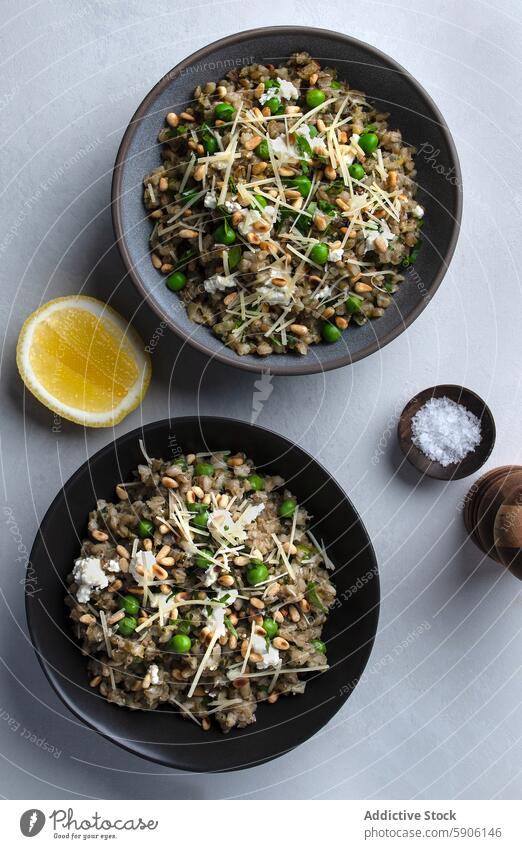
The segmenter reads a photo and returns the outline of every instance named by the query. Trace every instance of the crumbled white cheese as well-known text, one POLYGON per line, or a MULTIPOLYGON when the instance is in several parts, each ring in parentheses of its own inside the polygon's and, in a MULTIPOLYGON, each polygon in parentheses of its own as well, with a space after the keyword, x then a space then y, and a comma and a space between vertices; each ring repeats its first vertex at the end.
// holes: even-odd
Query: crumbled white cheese
POLYGON ((328 261, 332 262, 336 262, 342 259, 344 252, 343 248, 340 247, 329 251, 328 261))
POLYGON ((152 567, 156 561, 155 556, 151 551, 142 550, 142 551, 137 552, 136 557, 131 558, 129 570, 131 574, 138 583, 144 578, 136 570, 136 566, 142 566, 146 574, 150 573, 152 567))
POLYGON ((257 668, 261 670, 272 666, 273 667, 277 666, 280 660, 279 655, 279 651, 270 644, 268 648, 264 637, 256 634, 254 634, 252 641, 252 650, 262 656, 262 660, 256 663, 257 668))
POLYGON ((261 231, 264 235, 268 234, 272 228, 274 222, 275 212, 275 207, 270 205, 262 209, 262 212, 256 209, 249 209, 242 221, 238 224, 238 229, 241 235, 247 236, 250 232, 256 232, 255 224, 262 220, 269 224, 270 226, 269 230, 261 231))
POLYGON ((423 218, 425 212, 423 207, 418 204, 417 204, 413 210, 413 216, 419 219, 423 218))
POLYGON ((330 286, 325 286, 325 287, 316 292, 314 296, 314 299, 319 300, 321 300, 328 297, 332 294, 332 287, 330 286))
POLYGON ((376 238, 380 236, 384 237, 388 243, 392 242, 396 237, 390 229, 386 221, 380 220, 378 224, 375 228, 364 228, 363 232, 366 240, 365 245, 365 253, 374 249, 374 243, 376 238))
POLYGON ((282 135, 270 140, 270 146, 273 153, 280 163, 284 163, 290 160, 301 159, 301 155, 294 144, 288 144, 282 135))
POLYGON ((159 676, 159 667, 155 664, 151 664, 148 671, 151 677, 151 685, 155 685, 160 683, 159 676))
POLYGON ((319 137, 312 137, 310 133, 310 126, 303 124, 296 129, 296 135, 304 137, 308 142, 313 152, 320 155, 327 155, 328 151, 325 143, 323 139, 319 137))
POLYGON ((348 150, 344 151, 343 159, 348 165, 352 164, 358 153, 356 146, 360 138, 360 134, 354 133, 350 138, 348 146, 347 144, 348 150))
POLYGON ((257 281, 262 284, 256 290, 262 301, 271 304, 287 304, 291 301, 295 287, 295 283, 289 274, 281 265, 274 263, 266 270, 258 274, 257 281), (275 278, 286 281, 284 286, 275 286, 271 281, 275 278))
POLYGON ((216 564, 211 564, 207 569, 203 580, 204 586, 209 587, 214 584, 218 577, 220 573, 219 568, 216 564))
POLYGON ((232 212, 238 211, 242 211, 242 206, 238 202, 232 201, 225 201, 224 206, 227 212, 234 213, 232 212))
POLYGON ((227 276, 216 274, 204 281, 204 288, 207 293, 215 293, 218 291, 224 291, 228 288, 234 287, 237 285, 235 277, 231 275, 227 276))
POLYGON ((108 586, 109 580, 102 568, 100 558, 86 557, 75 560, 73 574, 74 580, 77 585, 76 598, 81 603, 88 602, 91 596, 92 591, 96 589, 101 590, 108 586))
POLYGON ((262 302, 267 303, 271 305, 280 304, 284 305, 290 303, 291 297, 285 287, 265 286, 261 286, 256 290, 262 302))
POLYGON ((204 206, 209 209, 215 209, 217 205, 217 200, 216 196, 214 192, 207 192, 204 198, 204 206))
POLYGON ((299 91, 292 82, 278 77, 276 81, 280 82, 278 87, 271 87, 260 96, 259 101, 262 106, 273 97, 277 97, 281 100, 286 100, 297 99, 299 96, 299 91))
POLYGON ((212 606, 212 611, 208 617, 207 622, 213 633, 222 636, 226 633, 226 626, 224 622, 225 610, 224 604, 219 606, 212 606))
POLYGON ((277 81, 279 82, 279 93, 281 98, 289 100, 292 99, 297 99, 299 96, 299 91, 295 85, 290 81, 277 77, 277 81))
POLYGON ((113 559, 110 559, 107 564, 106 569, 107 567, 107 571, 114 573, 120 572, 120 566, 118 561, 113 559))

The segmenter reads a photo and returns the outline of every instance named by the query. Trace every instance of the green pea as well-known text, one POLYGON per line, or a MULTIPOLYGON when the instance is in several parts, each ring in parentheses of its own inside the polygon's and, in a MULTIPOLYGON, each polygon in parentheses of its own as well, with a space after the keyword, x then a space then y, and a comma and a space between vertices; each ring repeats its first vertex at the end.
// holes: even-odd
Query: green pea
POLYGON ((199 510, 194 516, 192 523, 195 527, 206 531, 209 514, 207 510, 199 510))
POLYGON ((282 518, 291 518, 296 510, 296 503, 295 499, 285 499, 280 505, 278 511, 278 515, 282 518))
POLYGON ((325 321, 322 326, 321 332, 323 341, 331 344, 337 342, 340 338, 342 334, 340 329, 332 323, 325 321))
POLYGON ((269 79, 264 82, 264 88, 265 92, 267 92, 271 89, 279 89, 280 87, 280 82, 276 79, 269 79))
POLYGON ((166 646, 167 650, 178 654, 185 654, 190 651, 192 644, 191 638, 184 634, 178 633, 171 637, 166 646))
POLYGON ((195 559, 195 563, 199 568, 206 569, 211 565, 211 559, 214 555, 213 552, 208 549, 203 548, 199 550, 197 555, 195 559))
POLYGON ((307 91, 306 98, 306 102, 309 107, 314 108, 319 106, 324 103, 326 99, 326 95, 324 91, 317 89, 312 88, 307 91))
POLYGON ((205 149, 207 153, 212 154, 216 153, 218 149, 218 143, 215 137, 210 133, 205 133, 202 137, 202 142, 205 149))
POLYGON ((263 490, 265 483, 264 478, 256 474, 254 474, 247 477, 249 483, 252 490, 255 491, 263 490))
POLYGON ((231 104, 223 102, 216 104, 214 111, 215 117, 220 120, 226 121, 230 121, 234 115, 236 110, 234 108, 231 104))
POLYGON ((237 245, 228 250, 228 262, 229 270, 232 271, 238 266, 241 260, 242 256, 242 251, 241 246, 237 245))
POLYGON ((270 159, 269 147, 268 143, 266 139, 263 139, 260 143, 255 149, 256 155, 261 159, 265 161, 269 161, 270 159))
POLYGON ((379 144, 379 140, 377 135, 373 132, 367 132, 362 135, 359 139, 358 143, 362 150, 367 154, 371 154, 377 148, 379 144))
POLYGON ((247 579, 250 586, 254 586, 264 581, 268 578, 269 574, 268 568, 263 564, 249 568, 247 572, 247 579))
POLYGON ((340 82, 336 80, 332 80, 330 87, 335 90, 337 90, 341 88, 341 84, 340 82))
POLYGON ((126 616, 118 622, 118 631, 121 635, 125 637, 129 637, 135 630, 137 626, 137 619, 132 616, 126 616))
POLYGON ((265 102, 264 106, 269 107, 271 114, 276 114, 281 106, 281 100, 277 97, 273 96, 265 102))
POLYGON ((194 468, 194 472, 195 476, 212 476, 214 473, 214 469, 213 464, 202 462, 196 464, 194 468))
POLYGON ((271 618, 264 618, 262 627, 263 627, 265 631, 267 636, 270 640, 274 638, 277 634, 279 630, 278 624, 271 618))
POLYGON ((172 465, 178 466, 184 471, 188 470, 188 466, 185 459, 183 457, 179 457, 173 461, 172 465))
POLYGON ((303 175, 297 177, 292 181, 291 185, 297 189, 300 193, 302 197, 307 197, 311 189, 312 185, 311 180, 307 176, 303 175))
POLYGON ((345 303, 347 309, 350 314, 357 313, 360 309, 363 302, 364 304, 364 299, 354 294, 350 294, 347 299, 345 303))
POLYGON ((187 503, 186 508, 188 512, 194 513, 198 513, 203 511, 207 509, 205 505, 200 502, 195 502, 197 503, 187 503))
POLYGON ((265 209, 268 203, 268 201, 262 196, 258 194, 253 195, 256 205, 262 209, 265 209))
POLYGON ((154 532, 155 528, 154 524, 149 520, 143 519, 139 521, 137 528, 138 533, 141 538, 147 538, 152 536, 154 532))
POLYGON ((349 166, 348 170, 351 177, 359 181, 363 179, 367 175, 362 165, 358 163, 354 163, 349 166))
POLYGON ((124 596, 120 597, 119 602, 119 608, 124 610, 128 614, 131 616, 136 616, 140 609, 140 601, 133 595, 129 594, 124 596))
POLYGON ((326 654, 327 649, 325 644, 322 640, 318 639, 311 640, 311 644, 316 651, 322 654, 326 654))
POLYGON ((228 245, 233 244, 236 240, 236 234, 234 230, 230 226, 226 220, 215 230, 214 235, 215 241, 221 244, 228 245))
POLYGON ((187 276, 183 272, 179 271, 175 271, 167 278, 166 283, 167 287, 172 291, 176 292, 182 290, 185 286, 187 282, 187 276))
POLYGON ((311 250, 309 255, 312 261, 320 265, 324 265, 328 261, 329 253, 329 248, 327 244, 318 242, 320 243, 315 244, 311 250))
POLYGON ((264 564, 262 560, 254 558, 250 558, 250 566, 256 567, 263 566, 264 566, 264 564))

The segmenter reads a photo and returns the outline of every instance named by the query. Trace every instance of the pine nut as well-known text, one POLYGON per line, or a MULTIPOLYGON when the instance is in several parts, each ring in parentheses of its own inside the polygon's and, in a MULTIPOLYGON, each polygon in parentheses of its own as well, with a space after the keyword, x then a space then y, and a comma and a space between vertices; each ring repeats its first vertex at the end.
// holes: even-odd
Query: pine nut
POLYGON ((285 114, 292 115, 296 115, 301 113, 301 109, 299 106, 295 105, 287 105, 285 108, 285 114))
POLYGON ((127 491, 121 485, 117 485, 115 489, 115 490, 117 497, 121 500, 127 500, 129 496, 128 495, 127 491))
MULTIPOLYGON (((156 558, 157 565, 165 567, 170 567, 174 566, 175 562, 174 557, 166 556, 168 557, 156 558)), ((159 575, 160 579, 165 579, 168 577, 168 573, 165 573, 163 576, 159 575)))
POLYGON ((327 229, 328 223, 326 217, 320 213, 315 213, 313 220, 314 225, 319 231, 323 231, 327 229))
POLYGON ((261 241, 260 236, 256 233, 252 232, 248 232, 247 239, 250 244, 252 244, 259 245, 261 241))
POLYGON ((344 317, 338 316, 335 320, 335 324, 339 329, 344 330, 348 327, 348 322, 344 317))
POLYGON ((280 610, 276 610, 278 611, 275 611, 273 616, 274 620, 275 621, 279 624, 283 623, 284 621, 284 617, 280 610))
POLYGON ((382 236, 378 236, 374 241, 374 246, 379 253, 385 253, 388 248, 388 243, 386 239, 382 236))
POLYGON ((291 620, 291 621, 295 623, 300 621, 301 617, 295 605, 290 605, 289 608, 289 616, 291 620))
POLYGON ((227 94, 227 90, 226 86, 221 85, 216 88, 216 95, 221 98, 225 97, 227 94))
POLYGON ((249 558, 245 556, 241 555, 240 555, 236 557, 235 557, 233 563, 234 561, 234 565, 238 567, 243 567, 249 564, 249 558))
POLYGON ((228 641, 229 648, 234 651, 237 647, 237 638, 235 635, 231 634, 228 641))
POLYGON ((301 610, 305 613, 309 611, 310 609, 310 604, 306 598, 302 598, 299 603, 301 610))
POLYGON ((160 271, 165 274, 170 273, 173 269, 174 266, 170 263, 163 263, 161 267, 160 271))
POLYGON ((322 119, 318 118, 316 123, 317 129, 320 133, 322 133, 326 131, 326 125, 322 119))
POLYGON ((306 326, 298 324, 292 324, 289 328, 290 332, 291 332, 298 336, 304 336, 308 334, 308 329, 306 326))
POLYGON ((264 610, 265 606, 264 602, 260 599, 256 597, 251 597, 250 602, 251 606, 259 610, 264 610))
POLYGON ((152 566, 152 573, 160 580, 164 580, 168 579, 168 572, 157 563, 152 566))
POLYGON ((199 234, 198 231, 190 229, 185 229, 185 228, 180 230, 178 234, 180 238, 185 239, 190 239, 197 238, 199 234))
POLYGON ((205 494, 202 500, 202 503, 205 505, 210 505, 211 501, 211 497, 210 494, 205 494))
POLYGON ((180 118, 186 121, 190 122, 194 122, 195 120, 194 116, 189 113, 185 111, 180 114, 180 118))
POLYGON ((238 618, 236 614, 232 612, 229 616, 230 623, 234 626, 236 626, 238 623, 238 618))
POLYGON ((162 260, 155 254, 153 253, 151 256, 151 260, 154 267, 159 270, 160 269, 162 264, 162 260))
POLYGON ((169 595, 171 591, 171 589, 169 585, 165 584, 161 584, 160 587, 160 592, 165 595, 169 595))
POLYGON ((164 524, 160 524, 158 528, 159 533, 163 535, 167 534, 169 531, 170 530, 168 526, 164 524))
POLYGON ((278 636, 273 639, 272 643, 274 647, 279 650, 285 650, 289 649, 290 645, 287 640, 278 636))
POLYGON ((206 173, 206 164, 203 163, 195 168, 193 172, 193 178, 197 181, 202 181, 206 173))
POLYGON ((149 538, 147 538, 143 540, 143 548, 147 551, 151 551, 153 546, 152 540, 149 538))
POLYGON ((102 680, 102 676, 98 675, 97 674, 90 682, 90 687, 92 688, 96 688, 100 684, 102 680))
POLYGON ((227 574, 228 575, 223 575, 219 577, 218 582, 221 586, 228 587, 232 587, 235 583, 233 578, 232 576, 227 574))
POLYGON ((251 652, 249 656, 249 662, 254 663, 258 663, 262 661, 263 659, 262 655, 256 652, 252 651, 251 652))
POLYGON ((243 214, 241 211, 237 210, 233 213, 231 220, 232 223, 234 227, 235 226, 239 225, 243 219, 243 214))
POLYGON ((271 704, 272 704, 278 701, 279 695, 278 693, 271 693, 267 698, 267 702, 271 704))
POLYGON ((361 282, 357 282, 354 287, 355 292, 358 294, 368 293, 372 291, 372 287, 369 285, 365 283, 361 282))
POLYGON ((166 119, 167 124, 172 128, 176 128, 179 124, 179 119, 175 112, 171 112, 167 114, 166 119))
POLYGON ((350 207, 348 203, 341 198, 337 198, 336 200, 336 204, 341 210, 346 211, 350 209, 350 207))
POLYGON ((146 673, 146 674, 143 679, 142 684, 142 689, 146 689, 150 688, 151 684, 151 677, 150 673, 146 673))
POLYGON ((318 79, 318 74, 316 73, 312 73, 310 76, 308 81, 310 85, 311 86, 315 85, 318 79))
POLYGON ((266 171, 268 167, 268 163, 266 162, 257 162, 259 163, 255 163, 252 167, 252 174, 256 175, 256 176, 266 171))
POLYGON ((247 150, 252 150, 256 148, 263 140, 261 136, 256 135, 248 139, 245 143, 244 141, 243 147, 247 150))
POLYGON ((389 187, 393 189, 397 186, 398 180, 398 173, 392 170, 388 172, 388 183, 389 187))
POLYGON ((209 731, 211 726, 210 720, 206 717, 205 716, 202 720, 201 726, 203 731, 209 731))
POLYGON ((301 197, 301 195, 299 191, 294 189, 286 189, 285 191, 285 195, 287 199, 295 199, 301 197))
POLYGON ((218 506, 223 509, 227 507, 230 499, 228 495, 226 494, 222 494, 218 499, 218 506))
POLYGON ((159 181, 158 187, 161 192, 164 192, 168 190, 168 181, 165 177, 161 177, 159 181))
POLYGON ((131 587, 127 589, 127 592, 134 595, 141 596, 144 594, 144 588, 139 586, 137 587, 131 587))
POLYGON ((324 174, 326 178, 330 181, 331 181, 335 180, 337 176, 337 172, 336 171, 331 165, 327 165, 324 170, 324 174))
POLYGON ((83 614, 79 619, 79 621, 83 624, 89 625, 94 623, 96 622, 96 618, 90 614, 83 614))
POLYGON ((188 504, 194 504, 195 502, 195 496, 191 489, 186 494, 186 499, 188 504))
POLYGON ((108 541, 109 537, 108 534, 98 529, 95 529, 91 531, 91 535, 94 540, 100 542, 104 542, 108 541))
POLYGON ((194 462, 196 458, 196 455, 192 453, 186 455, 186 461, 188 465, 192 465, 194 462))
POLYGON ((271 111, 269 107, 265 106, 264 108, 263 106, 262 113, 263 117, 270 117, 271 115, 271 111))
POLYGON ((195 495, 198 499, 201 499, 204 495, 205 494, 203 490, 200 486, 194 485, 192 488, 192 490, 195 495))
POLYGON ((130 559, 130 555, 126 548, 122 545, 120 544, 116 546, 116 551, 119 556, 126 559, 130 559))
POLYGON ((227 459, 227 464, 232 467, 238 467, 244 464, 244 460, 242 457, 236 456, 235 457, 231 457, 227 459))
POLYGON ((223 298, 223 303, 227 306, 231 305, 238 297, 238 295, 236 292, 232 292, 227 295, 223 298))
POLYGON ((336 310, 332 307, 327 307, 322 314, 322 318, 326 320, 330 318, 334 315, 335 311, 336 310))
POLYGON ((287 541, 283 543, 283 549, 287 554, 291 555, 295 555, 297 552, 297 547, 293 544, 287 541))

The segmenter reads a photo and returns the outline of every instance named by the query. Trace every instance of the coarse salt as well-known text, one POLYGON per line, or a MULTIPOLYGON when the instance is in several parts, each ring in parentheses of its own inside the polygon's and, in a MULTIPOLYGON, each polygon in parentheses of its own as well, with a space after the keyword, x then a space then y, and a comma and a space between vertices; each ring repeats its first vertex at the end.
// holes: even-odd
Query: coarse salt
POLYGON ((455 402, 447 397, 429 399, 418 411, 411 422, 413 444, 421 450, 423 454, 431 460, 439 463, 444 467, 460 461, 476 448, 481 439, 481 428, 479 419, 462 405, 455 402))

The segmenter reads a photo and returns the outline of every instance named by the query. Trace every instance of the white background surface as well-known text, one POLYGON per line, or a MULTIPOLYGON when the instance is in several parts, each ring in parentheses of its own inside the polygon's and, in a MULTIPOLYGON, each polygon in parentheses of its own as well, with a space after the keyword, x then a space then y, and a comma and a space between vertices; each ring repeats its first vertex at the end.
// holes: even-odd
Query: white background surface
MULTIPOLYGON (((437 382, 461 383, 479 392, 493 409, 497 426, 497 446, 486 468, 520 461, 520 240, 522 208, 520 91, 522 8, 515 0, 350 1, 193 2, 190 7, 172 0, 51 0, 44 2, 1 0, 0 30, 1 198, 0 266, 2 287, 2 498, 21 535, 17 540, 1 514, 0 793, 9 798, 223 798, 518 798, 521 786, 520 705, 521 584, 467 542, 459 504, 473 479, 445 485, 401 468, 394 435, 397 415, 409 396, 437 382), (382 351, 348 369, 294 380, 278 379, 258 421, 303 444, 337 476, 364 517, 379 558, 383 594, 379 634, 365 679, 328 727, 301 748, 271 764, 234 775, 208 776, 177 774, 119 750, 76 722, 50 690, 27 639, 21 584, 25 563, 17 545, 30 549, 37 526, 63 480, 112 436, 106 431, 85 433, 67 422, 54 434, 52 415, 23 392, 14 363, 15 342, 25 316, 49 298, 82 291, 110 301, 149 339, 158 321, 138 300, 130 284, 119 285, 124 271, 114 247, 109 211, 111 169, 123 130, 143 95, 177 61, 216 38, 256 26, 291 23, 330 27, 369 41, 405 65, 436 99, 452 130, 461 159, 464 182, 464 226, 451 268, 433 302, 408 331, 382 351), (58 757, 27 737, 31 734, 62 751, 58 757), (377 463, 372 463, 382 437, 387 447, 377 463)), ((255 376, 209 363, 190 349, 181 351, 177 338, 167 335, 153 356, 154 380, 144 404, 116 429, 118 434, 163 416, 201 412, 250 419, 255 376)))

